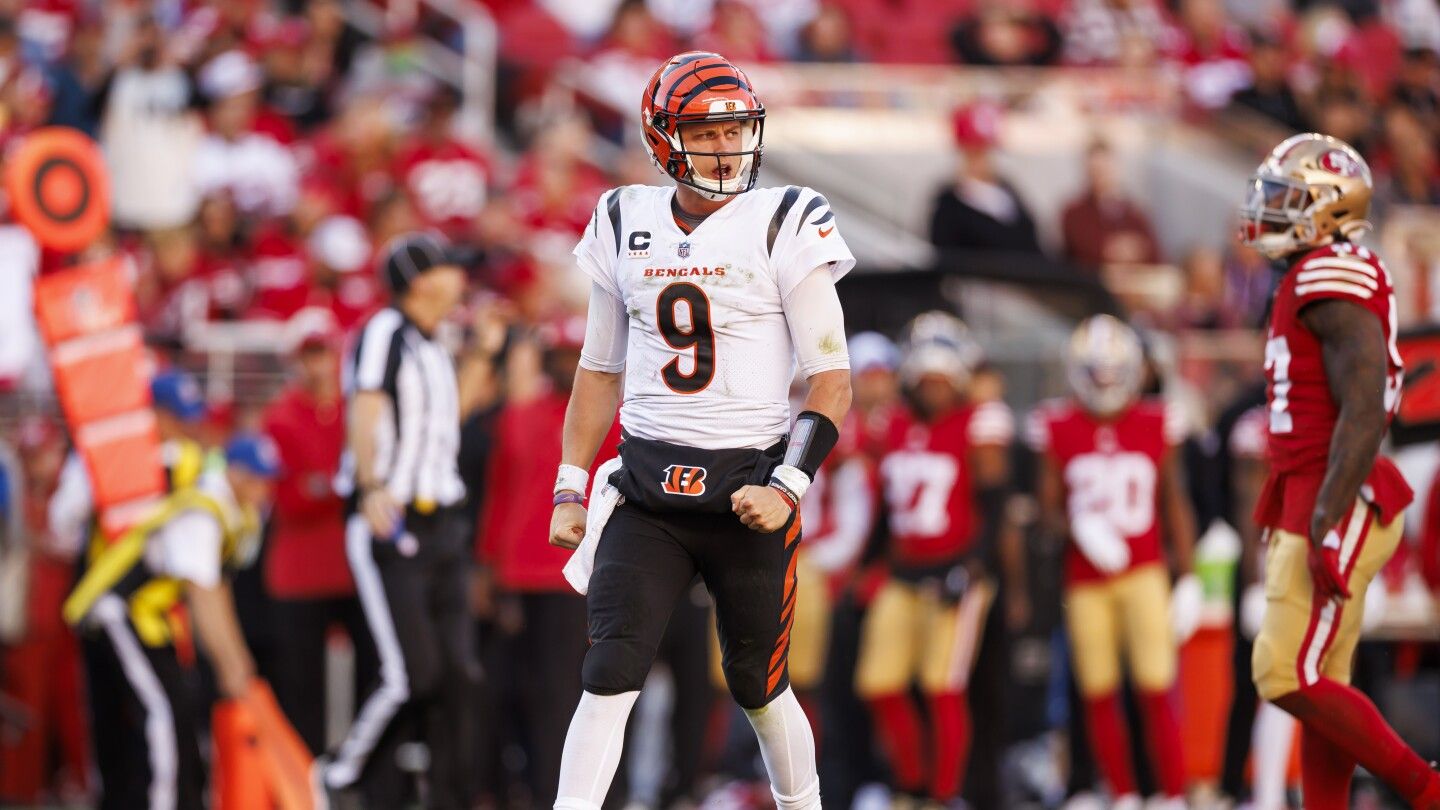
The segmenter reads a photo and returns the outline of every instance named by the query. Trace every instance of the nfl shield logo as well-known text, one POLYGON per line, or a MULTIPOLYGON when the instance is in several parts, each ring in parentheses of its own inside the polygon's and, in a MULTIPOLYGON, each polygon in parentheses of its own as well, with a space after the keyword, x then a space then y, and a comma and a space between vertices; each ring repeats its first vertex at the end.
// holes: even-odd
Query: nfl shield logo
POLYGON ((683 241, 677 245, 677 253, 680 258, 688 258, 691 251, 691 243, 687 241, 683 241))

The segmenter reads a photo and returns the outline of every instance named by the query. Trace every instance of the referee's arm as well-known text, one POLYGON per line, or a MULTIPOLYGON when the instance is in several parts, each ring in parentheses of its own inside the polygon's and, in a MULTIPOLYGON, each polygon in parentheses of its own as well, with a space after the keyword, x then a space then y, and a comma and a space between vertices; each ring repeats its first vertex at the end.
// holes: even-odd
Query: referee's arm
POLYGON ((386 409, 388 394, 381 390, 359 390, 353 395, 348 422, 348 441, 355 463, 355 485, 360 511, 368 523, 375 537, 388 538, 394 536, 401 510, 376 474, 376 428, 386 409))

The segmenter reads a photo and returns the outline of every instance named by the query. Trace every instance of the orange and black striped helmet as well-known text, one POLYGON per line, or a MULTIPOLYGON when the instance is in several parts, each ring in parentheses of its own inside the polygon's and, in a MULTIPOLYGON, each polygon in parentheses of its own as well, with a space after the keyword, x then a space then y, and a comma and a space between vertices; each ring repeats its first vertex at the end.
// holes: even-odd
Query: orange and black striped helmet
POLYGON ((675 55, 662 64, 645 86, 642 102, 642 126, 646 150, 658 168, 670 177, 715 200, 747 191, 755 186, 761 160, 765 111, 744 72, 717 53, 695 51, 675 55), (681 124, 702 121, 738 121, 747 123, 743 149, 733 152, 695 152, 686 149, 680 128, 681 124), (714 179, 694 170, 693 158, 743 157, 740 168, 733 177, 714 179))

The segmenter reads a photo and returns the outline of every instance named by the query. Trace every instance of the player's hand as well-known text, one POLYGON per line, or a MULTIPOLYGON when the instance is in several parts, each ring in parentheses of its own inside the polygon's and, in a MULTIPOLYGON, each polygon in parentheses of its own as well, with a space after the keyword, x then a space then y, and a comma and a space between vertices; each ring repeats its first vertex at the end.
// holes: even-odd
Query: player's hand
POLYGON ((792 508, 773 487, 766 485, 745 485, 731 495, 732 510, 748 528, 763 533, 778 531, 790 520, 792 508))
POLYGON ((1203 606, 1203 588, 1197 576, 1193 574, 1185 574, 1177 580, 1172 591, 1171 602, 1171 612, 1172 628, 1176 638, 1177 645, 1182 645, 1190 639, 1199 628, 1203 606))
POLYGON ((364 494, 361 504, 361 513, 369 526, 373 537, 378 539, 389 540, 395 537, 403 511, 385 487, 374 487, 364 494))
POLYGON ((1083 514, 1071 520, 1071 533, 1080 551, 1097 569, 1106 574, 1116 574, 1126 569, 1130 562, 1130 550, 1127 542, 1104 517, 1092 514, 1083 514))
POLYGON ((1242 594, 1240 605, 1240 619, 1239 623, 1241 632, 1245 638, 1253 640, 1258 634, 1263 624, 1267 603, 1263 584, 1255 583, 1246 587, 1242 594))
POLYGON ((572 550, 578 547, 585 534, 587 515, 585 507, 577 503, 562 503, 555 506, 551 517, 549 545, 572 550))
POLYGON ((1337 532, 1329 530, 1317 545, 1312 541, 1307 561, 1316 592, 1327 601, 1336 599, 1348 600, 1351 596, 1341 569, 1339 559, 1341 542, 1337 532))

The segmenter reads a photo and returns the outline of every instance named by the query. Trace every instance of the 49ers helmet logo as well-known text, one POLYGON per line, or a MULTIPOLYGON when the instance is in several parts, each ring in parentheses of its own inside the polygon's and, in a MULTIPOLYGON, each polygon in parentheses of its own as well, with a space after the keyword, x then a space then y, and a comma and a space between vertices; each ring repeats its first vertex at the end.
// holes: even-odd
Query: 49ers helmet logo
POLYGON ((669 494, 697 497, 704 494, 706 490, 705 483, 706 471, 705 467, 697 467, 681 465, 671 465, 665 468, 665 477, 662 482, 662 490, 669 494))
POLYGON ((1343 151, 1337 149, 1329 151, 1322 155, 1319 161, 1320 166, 1326 170, 1345 177, 1353 177, 1361 174, 1361 167, 1350 155, 1343 151))

